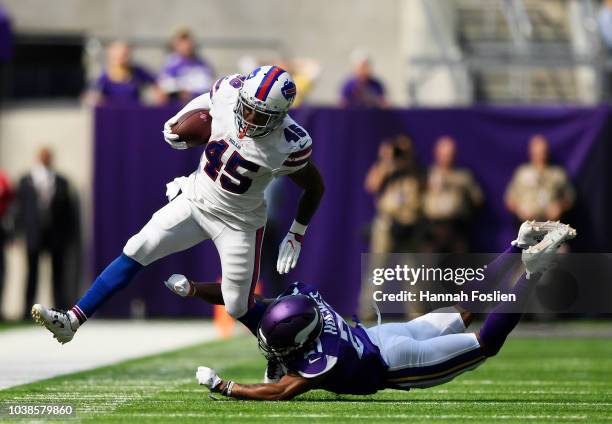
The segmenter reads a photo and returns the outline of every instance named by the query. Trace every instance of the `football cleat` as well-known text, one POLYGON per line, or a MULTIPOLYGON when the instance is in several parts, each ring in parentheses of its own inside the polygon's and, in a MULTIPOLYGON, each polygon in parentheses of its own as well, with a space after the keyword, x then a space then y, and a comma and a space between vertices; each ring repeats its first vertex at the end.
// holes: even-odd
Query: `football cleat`
POLYGON ((279 381, 287 372, 286 367, 280 362, 273 360, 269 360, 265 371, 264 378, 264 383, 266 384, 275 383, 279 381))
POLYGON ((35 322, 46 327, 61 344, 64 344, 71 341, 76 331, 73 327, 67 311, 54 308, 47 308, 44 306, 36 303, 32 308, 31 313, 35 322))
POLYGON ((167 288, 182 297, 191 296, 195 293, 195 288, 191 282, 182 274, 173 274, 164 282, 167 288))
POLYGON ((560 227, 568 228, 570 234, 573 234, 572 238, 576 236, 576 230, 571 227, 567 224, 564 224, 559 221, 550 221, 540 222, 532 220, 533 221, 526 221, 521 224, 517 238, 511 242, 512 245, 524 249, 537 244, 542 240, 546 234, 560 227))
POLYGON ((567 240, 573 239, 576 235, 576 231, 567 225, 561 225, 546 234, 540 242, 522 251, 522 260, 525 266, 528 280, 532 274, 539 274, 551 269, 554 265, 553 261, 557 250, 561 244, 567 240))

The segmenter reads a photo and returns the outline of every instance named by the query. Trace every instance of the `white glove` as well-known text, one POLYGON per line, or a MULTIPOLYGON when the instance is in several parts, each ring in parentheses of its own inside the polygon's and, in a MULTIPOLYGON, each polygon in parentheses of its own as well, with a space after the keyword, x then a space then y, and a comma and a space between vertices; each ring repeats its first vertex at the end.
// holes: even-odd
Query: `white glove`
POLYGON ((295 219, 288 233, 280 245, 277 263, 277 271, 281 274, 285 274, 287 273, 296 266, 301 250, 303 239, 307 226, 299 223, 295 219))
POLYGON ((163 132, 164 140, 173 148, 179 150, 183 150, 188 148, 187 143, 183 141, 179 141, 179 135, 173 133, 170 127, 178 122, 178 115, 176 115, 165 122, 163 132))
POLYGON ((303 237, 296 233, 289 232, 280 245, 277 263, 277 271, 281 274, 285 274, 295 267, 300 254, 303 237))
POLYGON ((195 289, 191 283, 184 275, 180 274, 173 274, 164 282, 167 288, 182 297, 192 296, 195 289))
POLYGON ((165 194, 169 202, 173 200, 179 194, 181 190, 181 186, 175 180, 172 181, 166 184, 166 192, 165 194))
POLYGON ((216 371, 210 368, 203 366, 199 366, 196 373, 196 378, 199 384, 208 387, 212 391, 218 391, 219 386, 222 382, 221 378, 217 375, 216 371))

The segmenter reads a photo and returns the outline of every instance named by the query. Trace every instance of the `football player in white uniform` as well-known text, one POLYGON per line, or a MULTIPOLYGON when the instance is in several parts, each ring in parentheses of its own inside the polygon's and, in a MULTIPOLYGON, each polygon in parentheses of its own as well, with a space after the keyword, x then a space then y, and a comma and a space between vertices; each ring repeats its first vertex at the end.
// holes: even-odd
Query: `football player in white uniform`
POLYGON ((193 100, 164 124, 164 140, 176 149, 184 149, 188 146, 170 128, 185 112, 200 108, 209 109, 212 120, 211 136, 203 154, 198 169, 189 176, 178 178, 168 184, 168 204, 156 212, 140 232, 129 239, 122 252, 97 278, 86 294, 68 311, 34 305, 31 312, 35 320, 49 329, 60 343, 70 342, 79 327, 113 294, 127 285, 141 268, 170 254, 187 249, 207 239, 212 240, 219 252, 222 268, 221 290, 227 312, 255 332, 262 306, 253 300, 253 289, 259 277, 259 264, 266 217, 266 207, 263 192, 272 179, 287 174, 303 191, 294 222, 281 244, 277 264, 278 273, 286 273, 296 266, 307 227, 318 206, 324 190, 323 182, 318 170, 311 160, 312 141, 308 133, 286 114, 296 95, 296 86, 290 74, 277 66, 265 66, 256 69, 246 77, 237 74, 218 79, 210 91, 193 100))

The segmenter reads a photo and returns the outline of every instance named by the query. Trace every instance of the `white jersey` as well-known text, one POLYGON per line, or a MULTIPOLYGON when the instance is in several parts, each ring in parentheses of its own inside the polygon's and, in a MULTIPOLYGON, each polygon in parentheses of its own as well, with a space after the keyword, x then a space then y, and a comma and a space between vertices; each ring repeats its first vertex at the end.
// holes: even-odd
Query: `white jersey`
POLYGON ((201 158, 198 169, 186 179, 179 180, 182 190, 188 198, 200 208, 213 214, 221 219, 234 229, 250 231, 264 226, 266 221, 266 204, 264 198, 264 191, 272 179, 277 176, 290 174, 306 166, 312 151, 312 141, 308 133, 287 115, 282 124, 268 135, 255 139, 248 137, 239 138, 234 115, 234 109, 244 77, 238 74, 223 77, 215 83, 211 92, 201 96, 180 112, 182 114, 187 109, 204 106, 209 98, 212 129, 210 140, 201 158))

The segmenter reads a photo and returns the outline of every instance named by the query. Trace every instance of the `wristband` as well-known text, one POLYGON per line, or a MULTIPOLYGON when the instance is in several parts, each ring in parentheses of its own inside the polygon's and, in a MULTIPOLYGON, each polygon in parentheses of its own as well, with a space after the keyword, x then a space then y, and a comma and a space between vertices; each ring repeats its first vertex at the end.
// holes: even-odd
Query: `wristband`
POLYGON ((191 280, 188 280, 189 286, 189 290, 186 296, 191 297, 195 296, 196 294, 196 287, 192 282, 191 280))
POLYGON ((232 389, 235 383, 232 381, 228 381, 225 387, 221 392, 221 395, 228 397, 231 397, 232 391, 232 389))
POLYGON ((295 220, 294 220, 290 228, 289 232, 300 235, 300 236, 304 236, 305 232, 306 232, 307 226, 299 223, 295 220))

